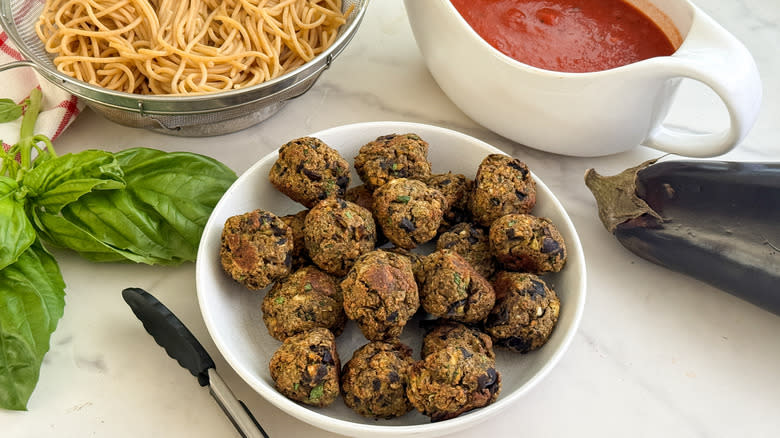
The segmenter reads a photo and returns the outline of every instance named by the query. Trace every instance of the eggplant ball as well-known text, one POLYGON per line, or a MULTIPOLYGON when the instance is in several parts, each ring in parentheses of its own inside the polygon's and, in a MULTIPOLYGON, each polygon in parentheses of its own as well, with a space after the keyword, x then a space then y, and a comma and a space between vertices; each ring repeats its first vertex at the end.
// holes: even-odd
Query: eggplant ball
POLYGON ((272 357, 269 364, 270 374, 278 391, 290 399, 312 406, 323 407, 332 403, 340 393, 339 381, 340 377, 340 363, 334 336, 330 331, 324 328, 317 328, 286 338, 272 357))
POLYGON ((409 259, 402 255, 380 250, 376 250, 365 254, 358 259, 341 284, 344 300, 344 309, 347 317, 355 321, 365 337, 370 340, 387 340, 399 337, 408 321, 412 317, 419 307, 418 289, 409 259))
POLYGON ((504 215, 514 213, 530 213, 536 202, 536 193, 535 182, 526 164, 518 159, 502 154, 491 154, 484 159, 479 166, 476 174, 474 190, 470 202, 470 209, 475 221, 485 227, 489 227, 493 221, 504 215))
POLYGON ((421 358, 423 359, 434 352, 442 349, 448 346, 463 347, 470 351, 484 354, 490 358, 495 359, 492 340, 490 336, 475 328, 470 327, 458 322, 444 319, 438 319, 427 331, 422 342, 421 358))
POLYGON ((264 288, 276 280, 289 274, 291 269, 293 248, 293 233, 291 228, 284 222, 272 213, 260 209, 247 213, 230 217, 226 221, 221 236, 220 259, 223 269, 235 280, 250 289, 256 290, 264 288))
POLYGON ((442 194, 437 190, 429 188, 426 184, 420 181, 404 178, 393 180, 374 191, 374 213, 385 236, 396 246, 407 249, 414 248, 433 239, 436 235, 441 222, 443 213, 446 203, 442 194))
POLYGON ((477 323, 484 319, 493 307, 495 300, 495 295, 492 285, 473 268, 459 255, 453 251, 447 250, 441 250, 428 255, 423 262, 423 282, 420 293, 421 304, 425 311, 437 317, 446 318, 465 323, 477 323))
POLYGON ((475 224, 463 222, 454 226, 440 235, 437 241, 437 250, 449 249, 459 254, 474 268, 484 277, 488 279, 493 275, 496 269, 496 263, 490 245, 489 235, 487 230, 475 224))
POLYGON ((390 342, 374 341, 364 345, 356 350, 350 360, 344 365, 341 375, 341 388, 345 404, 359 414, 366 417, 388 419, 404 415, 412 409, 411 405, 406 395, 409 377, 409 371, 414 362, 411 348, 399 342, 390 342))
POLYGON ((270 181, 279 191, 310 209, 321 200, 332 197, 343 197, 350 182, 350 171, 348 162, 335 150, 317 138, 309 137, 303 137, 291 141, 280 147, 277 160, 272 167, 269 176, 270 181))
POLYGON ((276 282, 264 298, 262 304, 263 320, 271 336, 281 341, 292 335, 318 327, 328 328, 336 336, 342 333, 346 322, 346 318, 343 308, 343 298, 340 287, 335 278, 313 266, 306 266, 299 269, 287 277, 276 282))
POLYGON ((443 232, 455 225, 470 219, 470 213, 468 207, 469 201, 473 187, 474 181, 461 174, 455 174, 449 172, 445 174, 432 174, 425 182, 429 187, 438 190, 444 195, 446 203, 439 232, 443 232))
POLYGON ((376 225, 370 212, 354 203, 340 199, 331 198, 320 202, 307 214, 304 224, 304 239, 307 252, 312 261, 321 269, 331 274, 339 276, 344 276, 360 255, 375 248, 376 240, 376 225))
POLYGON ((510 214, 502 217, 495 221, 490 229, 490 241, 491 249, 498 263, 507 270, 531 272, 538 274, 549 272, 559 272, 564 266, 567 256, 566 246, 563 237, 550 219, 526 214, 510 214))
POLYGON ((427 158, 428 148, 428 143, 415 134, 392 134, 379 137, 375 140, 361 147, 358 154, 354 160, 354 166, 360 178, 369 190, 374 190, 392 180, 398 178, 408 178, 420 180, 424 180, 430 176, 431 170, 431 165, 427 158))
POLYGON ((549 287, 543 279, 533 274, 501 271, 496 276, 494 286, 497 296, 496 304, 486 319, 484 325, 485 331, 491 336, 495 345, 522 353, 526 353, 537 349, 546 343, 554 329, 558 319, 561 304, 554 290, 549 287))
POLYGON ((296 269, 309 263, 309 261, 305 246, 304 229, 305 218, 309 210, 304 210, 292 215, 281 216, 280 219, 286 223, 291 228, 293 235, 292 268, 296 269))
POLYGON ((416 363, 411 369, 407 396, 414 407, 435 422, 450 419, 470 410, 486 406, 495 401, 500 391, 501 383, 500 373, 495 369, 495 361, 485 354, 468 350, 461 346, 448 346, 435 351, 416 363))

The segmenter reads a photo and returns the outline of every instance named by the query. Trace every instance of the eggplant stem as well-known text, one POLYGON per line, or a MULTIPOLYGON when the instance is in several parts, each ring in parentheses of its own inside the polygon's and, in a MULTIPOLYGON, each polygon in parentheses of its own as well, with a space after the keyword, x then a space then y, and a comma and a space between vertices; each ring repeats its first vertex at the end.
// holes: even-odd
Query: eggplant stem
POLYGON ((599 175, 593 168, 587 170, 585 174, 585 184, 591 190, 597 202, 599 217, 605 228, 611 233, 621 224, 644 215, 650 215, 663 223, 663 218, 635 193, 637 186, 636 179, 639 172, 655 163, 659 159, 653 159, 627 169, 616 175, 610 176, 599 175))

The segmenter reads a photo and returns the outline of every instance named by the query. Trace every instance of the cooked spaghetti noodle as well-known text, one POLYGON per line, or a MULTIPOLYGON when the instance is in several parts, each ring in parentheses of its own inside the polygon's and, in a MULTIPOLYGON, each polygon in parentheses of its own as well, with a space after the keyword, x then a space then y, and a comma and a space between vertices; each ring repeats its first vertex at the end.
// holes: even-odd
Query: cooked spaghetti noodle
POLYGON ((54 62, 59 71, 84 81, 109 89, 140 94, 200 94, 246 87, 272 79, 311 60, 334 42, 350 11, 342 12, 342 0, 47 0, 41 16, 36 25, 36 31, 48 52, 55 55, 54 62))

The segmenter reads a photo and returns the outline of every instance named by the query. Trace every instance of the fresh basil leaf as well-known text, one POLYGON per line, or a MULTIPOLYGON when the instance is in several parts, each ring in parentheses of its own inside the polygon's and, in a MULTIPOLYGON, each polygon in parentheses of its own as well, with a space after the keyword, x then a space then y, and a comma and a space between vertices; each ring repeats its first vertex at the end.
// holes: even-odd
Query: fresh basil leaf
POLYGON ((150 264, 176 264, 186 261, 194 260, 197 252, 197 243, 186 240, 159 215, 152 209, 140 201, 128 190, 113 190, 109 191, 96 191, 83 196, 79 201, 70 204, 62 210, 62 216, 104 244, 118 250, 135 254, 132 260, 150 264))
POLYGON ((61 215, 48 213, 44 211, 32 211, 32 218, 40 238, 48 243, 58 247, 71 249, 77 252, 87 260, 99 262, 115 262, 133 260, 134 254, 113 248, 100 241, 85 230, 72 223, 61 215))
POLYGON ((28 190, 32 208, 45 210, 56 214, 66 205, 76 201, 82 196, 95 190, 110 190, 124 188, 124 183, 122 170, 115 158, 110 152, 95 150, 87 150, 73 154, 67 154, 59 157, 48 159, 36 166, 24 176, 23 184, 28 190))
POLYGON ((164 218, 168 225, 186 240, 196 251, 205 225, 212 210, 223 194, 236 179, 236 174, 228 167, 216 160, 202 155, 185 152, 168 153, 148 148, 133 148, 117 153, 116 157, 124 173, 128 190, 164 218))
POLYGON ((11 99, 4 98, 0 100, 0 123, 4 123, 13 121, 17 119, 22 116, 23 110, 23 106, 17 104, 11 99))
POLYGON ((28 401, 37 383, 43 358, 49 349, 50 338, 63 314, 65 304, 64 297, 65 283, 55 260, 43 247, 39 242, 34 242, 15 262, 0 271, 0 407, 6 409, 25 410, 28 401))
POLYGON ((15 195, 19 188, 15 180, 4 176, 0 176, 0 270, 15 262, 18 258, 35 240, 35 231, 25 212, 25 205, 23 201, 17 200, 15 195))

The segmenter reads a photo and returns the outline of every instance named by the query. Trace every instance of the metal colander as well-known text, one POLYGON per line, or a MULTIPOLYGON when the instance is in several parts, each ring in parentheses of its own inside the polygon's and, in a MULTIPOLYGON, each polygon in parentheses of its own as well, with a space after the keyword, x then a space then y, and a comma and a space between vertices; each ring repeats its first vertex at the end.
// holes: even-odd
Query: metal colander
POLYGON ((0 71, 18 67, 32 67, 45 79, 84 100, 94 111, 119 124, 180 136, 209 136, 230 133, 249 127, 264 120, 280 110, 287 101, 308 91, 320 75, 343 50, 352 39, 365 13, 369 0, 343 0, 344 10, 354 6, 333 45, 309 62, 298 68, 272 80, 246 88, 194 96, 145 96, 110 90, 83 82, 58 71, 35 31, 34 26, 43 8, 44 0, 0 0, 0 23, 10 39, 27 59, 0 66, 0 71))

